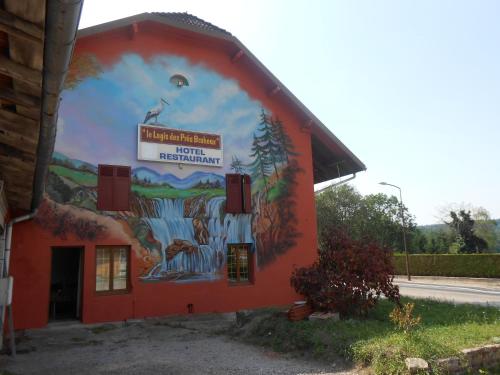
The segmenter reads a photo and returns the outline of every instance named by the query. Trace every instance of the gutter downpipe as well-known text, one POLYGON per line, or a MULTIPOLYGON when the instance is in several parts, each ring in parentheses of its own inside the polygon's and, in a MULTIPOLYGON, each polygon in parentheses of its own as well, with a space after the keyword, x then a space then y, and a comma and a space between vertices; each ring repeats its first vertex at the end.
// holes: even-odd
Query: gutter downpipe
POLYGON ((48 0, 46 8, 44 55, 44 70, 42 90, 42 106, 36 165, 35 171, 33 196, 31 204, 32 210, 36 209, 42 201, 48 167, 53 151, 55 143, 60 95, 73 53, 82 8, 84 0, 48 0))
POLYGON ((350 177, 344 180, 334 183, 331 184, 319 190, 314 192, 315 194, 316 195, 317 195, 330 188, 332 188, 343 184, 356 178, 356 173, 353 173, 350 177))

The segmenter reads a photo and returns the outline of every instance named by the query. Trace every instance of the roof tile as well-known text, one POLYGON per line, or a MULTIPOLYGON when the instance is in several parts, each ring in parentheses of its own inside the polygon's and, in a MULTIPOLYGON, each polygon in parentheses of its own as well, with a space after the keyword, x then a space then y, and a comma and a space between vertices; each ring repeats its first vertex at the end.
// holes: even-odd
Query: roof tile
POLYGON ((226 37, 231 36, 233 35, 227 31, 212 24, 197 17, 186 12, 182 13, 178 12, 167 12, 169 13, 161 12, 156 12, 152 14, 161 16, 165 18, 169 21, 174 23, 183 24, 191 28, 218 33, 226 37))

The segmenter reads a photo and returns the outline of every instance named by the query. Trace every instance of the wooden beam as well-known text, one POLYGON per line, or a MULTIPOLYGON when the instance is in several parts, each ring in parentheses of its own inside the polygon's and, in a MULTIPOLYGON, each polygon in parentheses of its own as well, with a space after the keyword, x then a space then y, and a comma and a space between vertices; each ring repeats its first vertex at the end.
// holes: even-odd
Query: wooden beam
POLYGON ((33 190, 32 190, 28 187, 24 187, 19 188, 17 185, 13 185, 9 188, 6 183, 6 189, 5 188, 8 198, 6 199, 12 200, 10 199, 18 200, 22 199, 25 197, 31 197, 31 194, 33 194, 33 190))
POLYGON ((0 30, 5 32, 13 36, 38 44, 43 44, 44 30, 37 25, 22 19, 4 10, 0 9, 0 30))
POLYGON ((20 170, 22 170, 30 173, 34 173, 35 167, 35 162, 33 161, 27 161, 14 157, 12 157, 0 155, 0 162, 2 165, 0 166, 0 170, 6 166, 6 165, 10 165, 20 170))
POLYGON ((313 122, 310 118, 309 120, 308 120, 300 125, 300 130, 305 133, 310 133, 312 128, 313 122))
POLYGON ((231 62, 234 63, 238 61, 244 54, 244 51, 240 49, 240 50, 237 51, 231 58, 231 62))
POLYGON ((16 112, 14 112, 4 109, 0 108, 0 119, 3 119, 7 121, 18 122, 24 122, 28 124, 28 125, 35 126, 38 124, 38 121, 22 115, 16 112))
POLYGON ((133 22, 130 26, 130 39, 134 39, 136 35, 139 31, 139 27, 137 22, 133 22))
POLYGON ((20 135, 14 132, 3 129, 0 129, 0 143, 2 143, 18 149, 22 151, 30 153, 35 155, 37 148, 38 144, 38 140, 35 138, 28 137, 20 135))
POLYGON ((23 121, 17 121, 15 122, 6 120, 0 117, 0 130, 5 130, 16 133, 22 136, 25 136, 31 138, 36 137, 39 133, 39 128, 37 123, 33 126, 31 123, 23 121))
POLYGON ((39 71, 18 63, 0 54, 0 73, 21 81, 36 85, 36 86, 41 88, 42 78, 42 73, 39 71))
POLYGON ((2 143, 0 143, 0 156, 17 158, 24 161, 31 162, 29 161, 34 162, 36 158, 36 154, 32 153, 29 153, 18 149, 18 148, 2 143))
POLYGON ((32 190, 33 186, 33 179, 34 171, 23 171, 16 169, 12 167, 2 168, 3 177, 6 182, 8 189, 13 190, 15 186, 20 194, 24 191, 28 192, 28 191, 32 190))
POLYGON ((277 85, 275 86, 268 92, 268 96, 270 96, 270 97, 275 95, 276 94, 280 91, 281 91, 281 87, 277 85))
POLYGON ((16 92, 14 90, 7 87, 2 87, 0 90, 0 99, 5 99, 10 101, 14 103, 29 107, 40 107, 41 103, 40 98, 25 94, 16 92))
POLYGON ((30 192, 26 191, 22 193, 17 193, 14 189, 8 190, 10 189, 6 189, 6 191, 7 199, 9 203, 9 207, 14 207, 19 209, 28 210, 29 210, 30 206, 31 206, 32 192, 30 192))

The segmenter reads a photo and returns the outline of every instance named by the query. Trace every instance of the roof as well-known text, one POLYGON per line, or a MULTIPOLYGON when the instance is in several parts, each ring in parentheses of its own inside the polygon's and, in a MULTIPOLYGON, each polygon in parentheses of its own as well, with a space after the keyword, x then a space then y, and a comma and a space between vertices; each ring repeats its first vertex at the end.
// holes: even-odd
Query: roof
POLYGON ((165 18, 166 22, 185 25, 187 27, 202 31, 208 31, 218 33, 222 36, 233 36, 229 32, 197 17, 186 12, 182 13, 174 12, 169 13, 161 12, 156 13, 151 13, 165 18))
POLYGON ((304 128, 310 130, 313 156, 314 184, 366 170, 366 166, 289 90, 235 37, 227 31, 188 13, 143 13, 137 15, 83 29, 78 32, 78 37, 84 37, 146 21, 153 21, 183 30, 219 39, 234 46, 240 56, 245 56, 269 81, 273 92, 279 92, 285 95, 296 109, 303 114, 304 128))

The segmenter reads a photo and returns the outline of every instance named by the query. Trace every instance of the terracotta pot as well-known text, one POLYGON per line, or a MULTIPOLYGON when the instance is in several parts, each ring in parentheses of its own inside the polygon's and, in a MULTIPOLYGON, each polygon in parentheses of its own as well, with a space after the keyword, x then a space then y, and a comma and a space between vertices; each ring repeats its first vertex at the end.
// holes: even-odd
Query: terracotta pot
POLYGON ((313 311, 310 305, 306 304, 301 304, 299 305, 295 305, 290 308, 288 312, 288 319, 291 321, 298 321, 306 319, 313 311))

